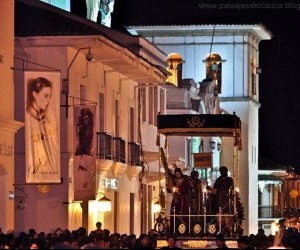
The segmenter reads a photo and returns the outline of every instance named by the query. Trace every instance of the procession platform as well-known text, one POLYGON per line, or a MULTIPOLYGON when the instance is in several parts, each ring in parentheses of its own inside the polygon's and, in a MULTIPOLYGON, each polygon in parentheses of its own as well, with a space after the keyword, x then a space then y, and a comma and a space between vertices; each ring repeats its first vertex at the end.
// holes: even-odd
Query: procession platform
MULTIPOLYGON (((217 248, 216 243, 216 238, 214 237, 203 237, 183 236, 177 236, 177 246, 182 248, 185 249, 212 249, 217 248)), ((226 242, 226 244, 229 248, 238 249, 237 240, 236 238, 225 238, 226 242)), ((161 248, 163 246, 167 246, 167 244, 166 237, 159 237, 157 240, 157 249, 161 248)))

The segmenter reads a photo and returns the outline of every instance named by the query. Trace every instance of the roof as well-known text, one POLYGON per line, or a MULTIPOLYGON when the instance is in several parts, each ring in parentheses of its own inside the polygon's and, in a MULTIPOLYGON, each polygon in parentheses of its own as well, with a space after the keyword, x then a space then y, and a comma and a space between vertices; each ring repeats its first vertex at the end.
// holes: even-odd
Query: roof
POLYGON ((287 169, 286 166, 280 164, 276 162, 263 157, 260 157, 259 160, 259 164, 258 169, 261 170, 279 171, 285 171, 287 169))
MULTIPOLYGON (((229 7, 223 2, 219 4, 215 1, 211 3, 206 1, 200 0, 177 1, 171 0, 165 0, 158 3, 157 1, 141 0, 115 0, 114 10, 112 16, 112 26, 121 29, 125 26, 139 26, 148 25, 152 26, 159 25, 179 25, 177 26, 184 25, 190 26, 199 25, 210 25, 214 24, 219 25, 233 25, 240 24, 255 25, 269 23, 273 17, 265 17, 265 15, 258 15, 257 13, 261 11, 264 12, 263 8, 240 8, 240 9, 229 7)), ((242 5, 238 3, 235 7, 242 5)))
POLYGON ((132 36, 96 23, 85 18, 74 15, 69 12, 49 4, 36 0, 15 0, 15 36, 21 37, 28 36, 74 36, 97 35, 103 35, 114 40, 119 43, 125 45, 129 40, 136 39, 132 36), (117 36, 119 39, 115 40, 117 36))
POLYGON ((148 25, 126 26, 131 33, 134 34, 134 31, 138 30, 138 34, 145 36, 149 36, 153 35, 153 33, 162 35, 166 36, 175 34, 188 35, 192 35, 211 36, 213 30, 215 36, 234 35, 254 34, 261 40, 268 40, 272 37, 271 33, 264 25, 260 24, 199 24, 195 25, 148 25))
MULTIPOLYGON (((62 38, 71 46, 73 40, 72 37, 77 38, 89 38, 98 36, 107 43, 116 45, 120 47, 119 50, 123 50, 123 54, 128 51, 134 55, 139 60, 141 60, 147 64, 156 68, 157 75, 161 76, 161 79, 166 78, 168 72, 163 67, 165 64, 166 54, 155 45, 148 42, 145 38, 127 33, 121 32, 81 17, 75 15, 69 12, 38 0, 15 0, 15 37, 20 38, 33 37, 41 39, 44 38, 46 44, 48 42, 46 38, 50 38, 57 37, 62 38), (68 40, 64 38, 68 36, 68 40)), ((95 49, 93 49, 93 54, 96 55, 95 49)), ((110 62, 111 65, 116 62, 110 62)))
POLYGON ((260 174, 258 176, 258 181, 274 181, 283 182, 280 178, 274 175, 260 174))
POLYGON ((62 9, 38 0, 15 0, 15 37, 42 36, 82 36, 101 35, 124 47, 129 47, 138 42, 139 36, 135 36, 118 31, 96 23, 85 18, 82 18, 62 9))

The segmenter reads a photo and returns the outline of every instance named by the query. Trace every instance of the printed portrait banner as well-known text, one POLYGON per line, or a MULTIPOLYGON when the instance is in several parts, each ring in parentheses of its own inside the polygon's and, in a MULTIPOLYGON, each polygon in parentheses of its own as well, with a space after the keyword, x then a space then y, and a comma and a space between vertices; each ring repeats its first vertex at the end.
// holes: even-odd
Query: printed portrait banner
POLYGON ((74 187, 74 200, 79 201, 86 201, 95 199, 96 182, 96 142, 95 117, 96 105, 82 105, 80 106, 74 106, 74 130, 73 135, 74 169, 73 173, 74 187))
POLYGON ((25 71, 24 74, 25 126, 25 133, 26 177, 26 183, 31 184, 61 183, 60 154, 60 72, 53 71, 25 71))

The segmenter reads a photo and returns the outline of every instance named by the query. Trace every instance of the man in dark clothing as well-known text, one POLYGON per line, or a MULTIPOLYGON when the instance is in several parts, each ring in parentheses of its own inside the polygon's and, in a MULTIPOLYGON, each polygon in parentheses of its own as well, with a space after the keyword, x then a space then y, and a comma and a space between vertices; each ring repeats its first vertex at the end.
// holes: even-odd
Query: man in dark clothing
POLYGON ((230 215, 234 215, 233 201, 234 183, 232 178, 228 176, 228 171, 227 167, 223 166, 221 166, 219 170, 221 175, 217 178, 214 184, 213 188, 207 187, 208 191, 213 195, 211 196, 214 201, 214 205, 213 212, 217 213, 221 212, 224 217, 223 218, 222 220, 225 220, 221 223, 226 225, 226 232, 231 232, 233 223, 233 217, 231 216, 224 216, 226 214, 230 215))
POLYGON ((168 244, 169 245, 161 247, 161 249, 174 249, 178 250, 183 248, 181 248, 177 247, 176 244, 177 239, 175 235, 173 234, 171 234, 167 236, 166 240, 168 244))
POLYGON ((225 242, 225 239, 223 234, 219 233, 216 237, 216 245, 218 249, 228 249, 228 247, 225 242))

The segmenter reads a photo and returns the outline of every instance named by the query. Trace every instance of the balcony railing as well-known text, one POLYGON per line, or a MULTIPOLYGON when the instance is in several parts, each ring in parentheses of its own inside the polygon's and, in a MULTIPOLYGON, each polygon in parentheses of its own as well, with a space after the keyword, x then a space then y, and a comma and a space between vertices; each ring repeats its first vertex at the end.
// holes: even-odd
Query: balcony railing
POLYGON ((284 207, 283 205, 273 206, 263 205, 259 205, 258 208, 258 218, 261 219, 281 218, 284 216, 284 207))
POLYGON ((113 140, 114 149, 113 156, 113 160, 117 162, 126 163, 125 150, 125 140, 119 137, 114 137, 113 140))
POLYGON ((298 207, 286 207, 284 210, 284 216, 282 217, 287 218, 300 218, 300 208, 298 207))
POLYGON ((112 135, 108 133, 104 132, 97 132, 97 158, 100 159, 104 159, 111 160, 112 158, 112 135))
POLYGON ((140 144, 139 144, 135 142, 129 142, 128 145, 128 164, 131 166, 141 166, 141 148, 140 144))

